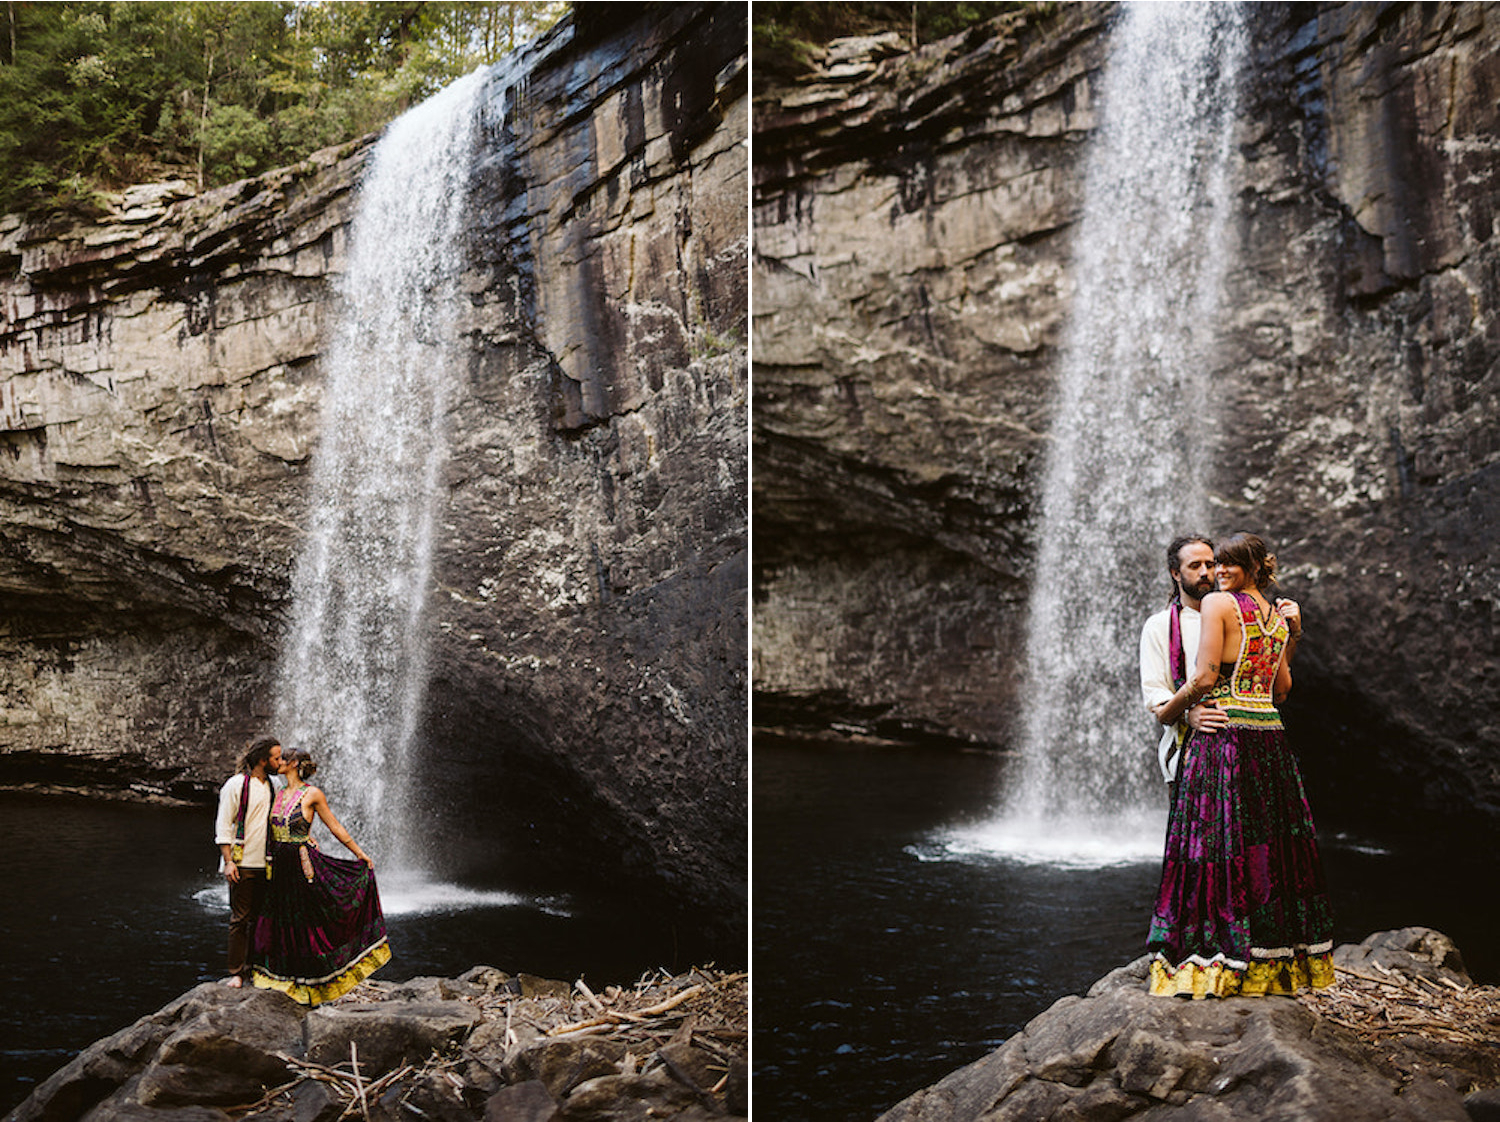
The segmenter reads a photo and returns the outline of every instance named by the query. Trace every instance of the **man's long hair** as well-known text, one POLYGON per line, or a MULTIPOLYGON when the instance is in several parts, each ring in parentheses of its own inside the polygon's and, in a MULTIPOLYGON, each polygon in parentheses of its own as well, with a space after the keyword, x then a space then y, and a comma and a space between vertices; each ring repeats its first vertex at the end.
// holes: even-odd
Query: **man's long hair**
POLYGON ((1166 556, 1169 579, 1172 583, 1172 591, 1168 602, 1178 600, 1180 596, 1180 586, 1172 574, 1181 571, 1180 552, 1187 544, 1202 543, 1212 551, 1216 548, 1213 540, 1203 535, 1186 535, 1174 539, 1167 548, 1166 556))
POLYGON ((278 746, 280 742, 276 737, 261 737, 251 742, 241 761, 240 771, 247 774, 258 765, 268 762, 272 748, 278 746))

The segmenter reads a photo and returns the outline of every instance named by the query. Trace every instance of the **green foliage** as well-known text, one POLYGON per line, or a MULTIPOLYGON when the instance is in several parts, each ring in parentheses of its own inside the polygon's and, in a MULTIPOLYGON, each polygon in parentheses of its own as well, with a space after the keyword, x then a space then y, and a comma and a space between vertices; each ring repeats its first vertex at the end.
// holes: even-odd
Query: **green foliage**
POLYGON ((1004 2, 959 3, 941 2, 850 2, 804 3, 793 0, 757 0, 752 9, 752 39, 753 67, 758 87, 794 78, 809 71, 822 45, 841 37, 899 32, 908 44, 919 45, 957 33, 973 25, 1016 10, 1045 7, 1034 3, 1004 2))
POLYGON ((0 210, 97 209, 104 192, 143 180, 181 175, 205 189, 297 160, 311 152, 376 130, 408 107, 461 75, 495 60, 555 22, 569 7, 563 0, 538 3, 333 0, 184 0, 88 0, 64 3, 8 0, 0 33, 0 210))

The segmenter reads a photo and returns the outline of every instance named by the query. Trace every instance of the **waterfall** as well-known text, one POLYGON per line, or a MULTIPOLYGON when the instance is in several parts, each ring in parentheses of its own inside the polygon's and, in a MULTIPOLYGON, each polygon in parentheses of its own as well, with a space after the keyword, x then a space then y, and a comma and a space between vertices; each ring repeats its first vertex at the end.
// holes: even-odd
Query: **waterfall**
POLYGON ((1000 820, 970 833, 969 842, 1044 859, 1087 861, 1159 856, 1167 795, 1155 763, 1156 732, 1140 701, 1137 653, 1141 625, 1169 596, 1165 545, 1179 533, 1209 532, 1207 489, 1214 402, 1208 384, 1233 202, 1230 169, 1236 79, 1246 42, 1239 4, 1135 3, 1125 7, 1114 29, 1103 79, 1101 126, 1086 158, 1084 207, 1074 246, 1075 293, 1064 343, 1040 499, 1039 545, 1030 601, 1021 757, 1000 820))
POLYGON ((335 812, 382 868, 421 871, 412 825, 403 819, 403 786, 413 767, 413 743, 427 679, 426 607, 447 447, 444 417, 464 355, 455 336, 456 278, 463 261, 462 235, 480 92, 490 75, 475 70, 391 123, 375 150, 359 191, 340 294, 340 320, 324 360, 325 392, 319 439, 313 458, 307 536, 293 571, 291 624, 281 651, 274 726, 285 747, 308 749, 320 766, 316 782, 327 790, 335 812))

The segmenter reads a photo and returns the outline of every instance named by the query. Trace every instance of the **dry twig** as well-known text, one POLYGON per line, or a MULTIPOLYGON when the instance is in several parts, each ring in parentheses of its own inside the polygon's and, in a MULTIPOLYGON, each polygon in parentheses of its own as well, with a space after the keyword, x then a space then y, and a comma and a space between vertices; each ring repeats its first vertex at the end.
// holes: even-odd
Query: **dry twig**
POLYGON ((1500 1049, 1500 987, 1480 986, 1462 987, 1444 978, 1445 986, 1423 979, 1414 979, 1371 963, 1383 977, 1337 967, 1337 986, 1300 995, 1298 1000, 1322 1018, 1347 1028, 1369 1043, 1409 1034, 1445 1040, 1479 1049, 1500 1049))

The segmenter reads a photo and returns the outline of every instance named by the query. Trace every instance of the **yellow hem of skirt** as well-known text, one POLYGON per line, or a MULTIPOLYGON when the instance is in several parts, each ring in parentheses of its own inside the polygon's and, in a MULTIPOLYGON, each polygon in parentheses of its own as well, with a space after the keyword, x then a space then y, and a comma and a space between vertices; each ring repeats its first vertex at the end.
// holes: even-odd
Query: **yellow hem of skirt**
POLYGON ((306 983, 269 974, 259 967, 253 969, 252 984, 258 988, 273 989, 286 994, 298 1003, 311 1006, 331 1001, 349 992, 391 959, 391 952, 387 942, 382 941, 340 974, 324 982, 306 983))
POLYGON ((1174 968, 1158 957, 1151 963, 1147 991, 1154 996, 1188 996, 1192 998, 1247 996, 1290 996, 1304 989, 1324 989, 1334 984, 1335 973, 1330 954, 1326 953, 1293 959, 1257 960, 1240 970, 1218 960, 1203 966, 1196 962, 1188 962, 1174 968))

